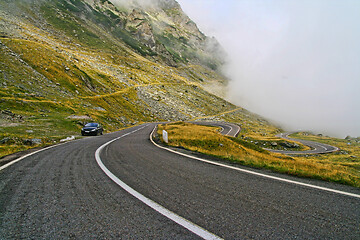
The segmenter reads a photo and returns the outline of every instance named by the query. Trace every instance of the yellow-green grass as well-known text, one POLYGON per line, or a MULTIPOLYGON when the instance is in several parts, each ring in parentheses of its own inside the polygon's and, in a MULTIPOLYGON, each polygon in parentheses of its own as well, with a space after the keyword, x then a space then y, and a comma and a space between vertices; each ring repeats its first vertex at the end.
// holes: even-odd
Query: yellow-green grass
MULTIPOLYGON (((76 120, 68 119, 64 116, 67 112, 53 113, 40 114, 34 112, 32 116, 24 116, 22 120, 11 120, 1 119, 0 123, 0 140, 2 141, 0 145, 0 158, 13 153, 31 148, 53 144, 61 139, 74 135, 79 135, 81 127, 80 125, 76 123, 76 120), (40 139, 42 144, 30 144, 30 139, 40 139)), ((16 114, 22 113, 21 111, 17 111, 16 114)))
POLYGON ((309 133, 305 133, 301 132, 302 133, 297 133, 290 136, 290 137, 308 140, 320 142, 334 146, 338 147, 340 150, 332 153, 326 154, 312 155, 297 157, 306 160, 318 162, 320 164, 331 164, 337 166, 342 166, 348 168, 349 171, 358 178, 360 175, 360 143, 359 138, 355 139, 340 139, 331 137, 314 135, 309 133))
MULTIPOLYGON (((28 130, 33 130, 32 138, 42 139, 48 135, 43 132, 49 132, 50 137, 64 137, 78 134, 81 127, 79 121, 67 119, 71 115, 85 115, 94 121, 100 122, 109 131, 114 131, 119 128, 138 122, 147 122, 155 119, 162 120, 161 114, 154 115, 150 111, 151 107, 146 102, 139 99, 138 93, 141 88, 151 92, 159 91, 167 92, 167 88, 172 92, 176 92, 180 89, 199 99, 197 103, 201 112, 214 112, 215 104, 219 99, 209 96, 203 91, 198 92, 190 80, 174 73, 170 68, 146 61, 141 62, 136 59, 122 58, 114 54, 120 60, 116 63, 123 73, 123 83, 115 79, 116 71, 105 74, 101 69, 91 66, 93 62, 102 66, 107 64, 103 58, 95 58, 93 52, 75 52, 69 57, 70 50, 57 51, 50 45, 30 40, 5 38, 0 40, 32 67, 25 67, 13 57, 8 57, 9 51, 1 49, 2 53, 0 59, 8 66, 12 81, 8 86, 0 89, 1 105, 1 110, 7 109, 16 114, 23 116, 24 121, 19 124, 11 125, 9 120, 9 125, 0 129, 0 140, 7 137, 25 139, 24 133, 28 130), (213 100, 212 108, 202 109, 208 99, 213 100), (83 59, 82 63, 90 63, 84 66, 74 61, 75 57, 79 59, 83 59), (30 69, 34 69, 45 77, 40 77, 30 69), (95 110, 95 106, 104 110, 95 110), (14 74, 18 72, 22 74, 14 74)), ((27 148, 20 140, 15 144, 0 144, 0 157, 27 148)), ((107 56, 108 53, 98 53, 98 56, 107 56)))
POLYGON ((351 167, 345 165, 335 164, 331 162, 320 162, 315 160, 304 158, 295 158, 266 151, 251 143, 244 141, 239 138, 234 138, 221 135, 218 128, 205 126, 201 126, 188 123, 179 122, 159 125, 158 133, 162 141, 161 135, 162 129, 168 132, 170 146, 187 148, 186 149, 217 157, 244 165, 259 168, 266 168, 277 172, 284 173, 301 177, 306 177, 342 183, 358 187, 360 187, 360 176, 353 171, 351 167))
POLYGON ((294 141, 290 140, 286 140, 281 138, 275 137, 258 137, 254 138, 248 137, 247 136, 246 141, 253 143, 263 148, 271 149, 276 150, 283 150, 300 151, 304 151, 311 150, 311 148, 299 142, 294 141), (293 147, 286 149, 286 145, 283 144, 285 143, 289 143, 293 145, 293 147), (275 146, 271 145, 274 143, 278 144, 275 146))
POLYGON ((22 145, 13 144, 15 145, 10 145, 4 146, 0 145, 0 158, 14 153, 17 152, 24 151, 33 147, 30 146, 22 145))

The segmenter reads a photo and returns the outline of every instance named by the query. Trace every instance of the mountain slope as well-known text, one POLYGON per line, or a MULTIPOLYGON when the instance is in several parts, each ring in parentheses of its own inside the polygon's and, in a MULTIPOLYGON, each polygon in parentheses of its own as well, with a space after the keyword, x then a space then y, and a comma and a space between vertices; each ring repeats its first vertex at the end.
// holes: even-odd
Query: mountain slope
POLYGON ((128 4, 103 0, 18 0, 12 1, 6 0, 0 2, 0 85, 1 107, 0 121, 1 127, 0 135, 2 155, 27 147, 22 144, 30 142, 26 139, 41 139, 42 143, 49 143, 69 135, 77 135, 83 123, 89 121, 97 121, 102 123, 107 131, 113 131, 138 122, 172 120, 187 120, 209 116, 222 120, 229 120, 243 124, 253 134, 267 134, 278 130, 259 117, 224 100, 221 95, 225 90, 227 80, 219 70, 224 60, 224 55, 216 40, 205 36, 183 12, 176 1, 157 0, 155 5, 139 7, 137 1, 132 1, 128 4))

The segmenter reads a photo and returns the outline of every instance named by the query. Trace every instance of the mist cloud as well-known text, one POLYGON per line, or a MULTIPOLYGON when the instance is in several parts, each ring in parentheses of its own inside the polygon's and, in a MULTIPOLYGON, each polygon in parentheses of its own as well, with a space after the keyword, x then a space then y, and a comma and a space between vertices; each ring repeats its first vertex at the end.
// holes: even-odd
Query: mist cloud
POLYGON ((352 0, 342 1, 328 0, 270 1, 254 0, 250 1, 234 0, 221 1, 209 0, 178 0, 184 10, 199 26, 206 34, 215 36, 229 54, 230 62, 226 67, 225 71, 231 79, 228 96, 229 100, 277 122, 289 130, 309 130, 344 137, 348 135, 360 137, 360 1, 352 0))

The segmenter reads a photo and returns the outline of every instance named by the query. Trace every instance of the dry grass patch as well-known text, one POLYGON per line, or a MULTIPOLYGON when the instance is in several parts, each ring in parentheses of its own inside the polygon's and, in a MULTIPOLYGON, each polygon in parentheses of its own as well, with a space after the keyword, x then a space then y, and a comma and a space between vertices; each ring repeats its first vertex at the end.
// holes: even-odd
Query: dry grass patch
POLYGON ((315 161, 321 164, 329 164, 339 166, 345 166, 354 178, 354 182, 355 181, 359 182, 360 174, 360 138, 356 138, 342 139, 330 137, 326 136, 316 135, 309 133, 299 132, 301 133, 292 134, 290 137, 313 141, 320 142, 334 146, 338 147, 340 150, 336 152, 328 154, 313 155, 298 157, 308 161, 315 161))
POLYGON ((278 172, 303 177, 307 177, 342 183, 354 186, 360 187, 360 180, 359 176, 354 174, 348 166, 332 164, 331 162, 321 162, 303 158, 294 158, 266 151, 256 145, 238 138, 234 138, 221 135, 218 127, 201 126, 193 124, 181 122, 159 125, 158 132, 160 137, 162 130, 167 130, 169 137, 169 145, 176 147, 182 147, 190 150, 217 157, 244 165, 259 168, 266 168, 278 172))

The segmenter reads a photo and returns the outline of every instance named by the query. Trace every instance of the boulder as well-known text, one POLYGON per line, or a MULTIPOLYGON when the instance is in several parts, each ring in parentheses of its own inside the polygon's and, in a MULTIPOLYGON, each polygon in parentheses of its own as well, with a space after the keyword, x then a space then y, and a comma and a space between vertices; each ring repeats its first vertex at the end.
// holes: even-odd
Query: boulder
POLYGON ((36 145, 38 144, 42 144, 42 140, 40 139, 31 139, 31 142, 36 145))
POLYGON ((0 140, 0 144, 5 144, 10 141, 10 138, 8 137, 6 137, 0 140))
POLYGON ((280 143, 281 146, 288 148, 295 148, 299 147, 299 145, 295 143, 285 142, 280 143))
POLYGON ((40 139, 24 139, 23 142, 24 145, 29 145, 29 146, 41 144, 42 142, 42 140, 40 139))

